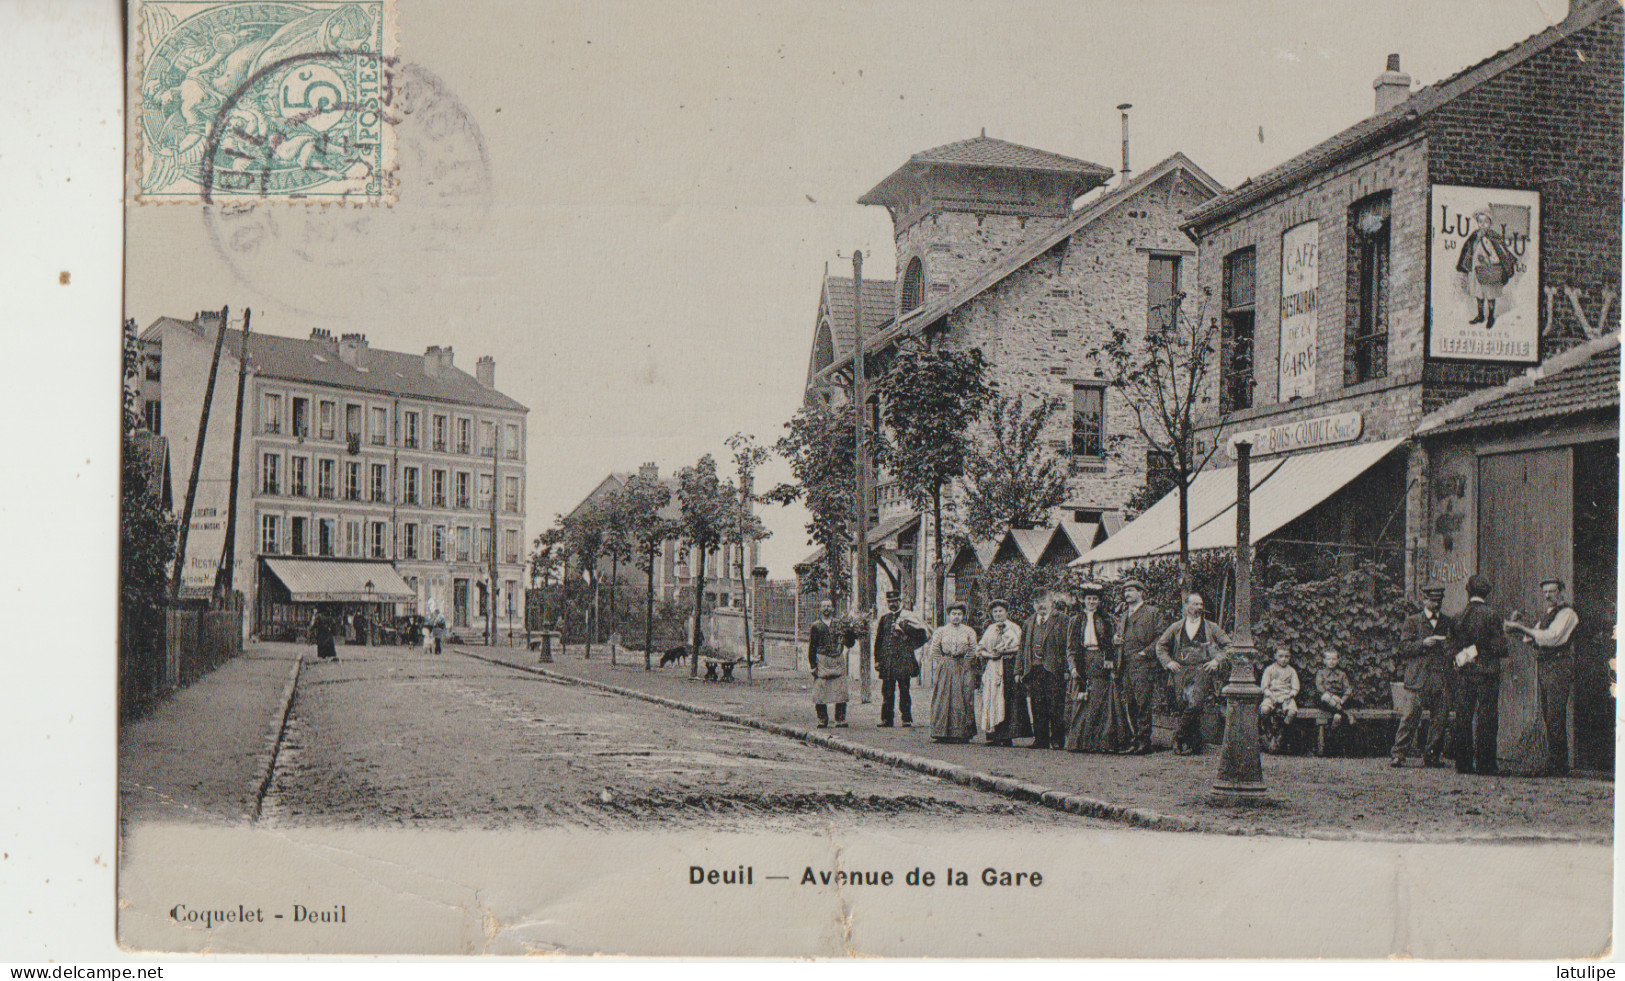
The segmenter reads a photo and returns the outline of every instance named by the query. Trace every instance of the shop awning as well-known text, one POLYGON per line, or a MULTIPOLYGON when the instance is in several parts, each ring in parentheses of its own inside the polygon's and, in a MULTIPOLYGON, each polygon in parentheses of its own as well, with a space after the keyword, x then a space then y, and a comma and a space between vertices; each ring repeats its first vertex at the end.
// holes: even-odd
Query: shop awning
MULTIPOLYGON (((1256 461, 1251 472, 1251 538, 1254 545, 1316 506, 1369 469, 1406 440, 1401 438, 1256 461)), ((1179 493, 1173 491, 1105 541, 1069 564, 1107 576, 1148 559, 1179 554, 1179 493)), ((1231 467, 1203 469, 1189 489, 1189 544, 1192 552, 1235 546, 1236 469, 1231 467)))
POLYGON ((416 596, 392 565, 386 562, 366 562, 289 558, 265 558, 267 566, 288 590, 294 602, 397 602, 413 600, 416 596))

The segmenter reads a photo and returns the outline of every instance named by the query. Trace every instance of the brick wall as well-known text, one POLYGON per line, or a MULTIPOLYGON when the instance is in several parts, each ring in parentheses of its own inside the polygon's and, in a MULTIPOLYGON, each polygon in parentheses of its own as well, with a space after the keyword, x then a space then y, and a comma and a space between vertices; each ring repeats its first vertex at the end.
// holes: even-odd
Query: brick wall
POLYGON ((1543 354, 1549 357, 1587 335, 1565 289, 1574 291, 1592 336, 1618 330, 1621 253, 1622 27, 1625 16, 1617 9, 1596 23, 1464 94, 1428 117, 1430 174, 1434 183, 1502 187, 1541 192, 1541 273, 1544 290, 1543 354), (1606 327, 1599 324, 1603 306, 1612 298, 1606 327))
POLYGON ((897 282, 900 290, 908 263, 917 256, 922 260, 925 277, 925 303, 968 284, 987 271, 988 267, 1002 259, 1010 248, 1054 228, 1058 219, 1041 217, 944 211, 920 219, 896 234, 897 282))

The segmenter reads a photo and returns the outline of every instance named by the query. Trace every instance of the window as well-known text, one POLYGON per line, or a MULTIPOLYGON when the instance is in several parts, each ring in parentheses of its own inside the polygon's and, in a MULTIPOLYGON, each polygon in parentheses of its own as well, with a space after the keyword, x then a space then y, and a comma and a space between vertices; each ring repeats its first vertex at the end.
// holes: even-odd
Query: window
POLYGON ((1351 385, 1386 376, 1388 328, 1388 293, 1390 273, 1390 195, 1386 192, 1361 199, 1350 209, 1348 238, 1347 317, 1345 335, 1344 384, 1351 385))
POLYGON ((276 454, 265 454, 262 463, 262 493, 273 495, 280 493, 279 470, 280 457, 276 454))
POLYGON ((466 472, 457 472, 455 479, 456 507, 465 509, 470 507, 470 475, 466 472))
POLYGON ((402 548, 404 558, 411 559, 417 558, 417 525, 413 523, 404 523, 403 528, 402 548))
POLYGON ((374 520, 370 527, 371 532, 370 539, 370 553, 372 558, 379 559, 386 558, 386 526, 384 522, 374 520))
POLYGON ((336 520, 329 518, 324 518, 318 520, 317 529, 317 555, 329 557, 333 556, 336 544, 336 520))
POLYGON ((518 424, 507 424, 505 428, 506 438, 505 456, 510 459, 517 459, 521 456, 519 450, 520 442, 518 424))
POLYGON ((510 563, 517 563, 519 559, 519 548, 518 529, 504 529, 504 561, 510 563))
POLYGON ((146 429, 155 434, 160 434, 161 410, 161 403, 156 400, 146 400, 143 405, 143 418, 146 429))
POLYGON ((319 414, 318 418, 320 439, 333 439, 335 435, 335 426, 336 404, 331 401, 322 401, 319 405, 319 414))
POLYGON ((493 544, 492 531, 489 527, 481 527, 479 530, 480 562, 485 563, 489 563, 492 559, 492 548, 493 544))
POLYGON ((348 440, 359 440, 361 436, 362 419, 361 406, 357 404, 347 404, 345 420, 345 435, 348 440))
POLYGON ((319 459, 317 463, 317 497, 325 499, 330 499, 334 497, 335 481, 335 461, 328 459, 319 459))
POLYGON ((465 419, 457 419, 457 452, 467 454, 471 452, 471 420, 465 419))
POLYGON ((404 467, 403 472, 402 497, 404 504, 414 505, 418 504, 418 479, 419 469, 415 467, 404 467))
POLYGON ((1147 278, 1147 331, 1157 331, 1173 326, 1180 275, 1180 258, 1176 256, 1164 256, 1152 255, 1149 260, 1147 278))
POLYGON ((372 420, 371 431, 371 442, 376 445, 386 445, 388 441, 389 429, 388 410, 384 407, 374 407, 371 411, 372 420))
POLYGON ((405 432, 403 441, 406 448, 417 448, 419 444, 419 422, 420 414, 415 411, 408 411, 404 413, 405 432))
POLYGON ((446 526, 437 524, 433 528, 431 543, 432 547, 431 559, 443 561, 446 557, 446 526))
POLYGON ((346 555, 353 558, 361 556, 361 529, 359 521, 346 521, 346 555))
POLYGON ((517 582, 513 580, 505 580, 503 588, 503 595, 506 618, 510 620, 514 617, 515 611, 515 596, 518 591, 517 582))
POLYGON ((279 550, 279 542, 280 520, 279 516, 273 515, 264 515, 262 519, 262 535, 261 552, 265 554, 277 554, 279 550))
POLYGON ((515 476, 509 476, 505 478, 505 488, 504 509, 510 513, 517 513, 519 498, 519 478, 515 476))
POLYGON ((1072 456, 1098 460, 1104 457, 1104 386, 1096 384, 1074 384, 1072 440, 1072 456))
POLYGON ((388 500, 387 475, 387 467, 383 464, 371 464, 371 500, 377 502, 383 502, 388 500))
POLYGON ((431 490, 431 505, 438 507, 446 507, 446 483, 447 471, 437 469, 432 471, 431 490))
POLYGON ((442 452, 446 450, 447 432, 447 417, 443 415, 434 415, 433 420, 433 449, 442 452))
POLYGON ((471 529, 466 526, 461 526, 456 529, 456 560, 465 562, 470 560, 472 538, 471 529))
POLYGON ((296 516, 289 519, 289 550, 291 555, 306 555, 306 529, 307 519, 301 516, 296 516))
POLYGON ((290 494, 294 496, 308 496, 308 458, 301 456, 291 456, 290 461, 290 494))
POLYGON ((1251 407, 1254 381, 1253 346, 1255 316, 1256 272, 1256 252, 1253 246, 1231 252, 1224 260, 1222 292, 1223 315, 1220 340, 1220 413, 1251 407))
POLYGON ((356 462, 345 462, 345 500, 356 501, 361 500, 360 483, 360 464, 356 462))
POLYGON ((923 261, 918 257, 913 257, 907 265, 901 290, 900 305, 901 311, 906 313, 923 305, 924 287, 923 261))
POLYGON ((309 436, 309 402, 307 398, 295 397, 291 399, 292 419, 292 434, 302 438, 309 436))
POLYGON ((481 424, 481 455, 494 457, 496 453, 495 441, 496 437, 496 428, 494 422, 484 420, 481 424))
POLYGON ((264 408, 262 422, 262 431, 266 433, 281 433, 282 399, 279 394, 267 393, 264 397, 264 408))
POLYGON ((493 479, 491 474, 481 473, 478 479, 478 505, 481 510, 489 509, 494 502, 492 498, 493 488, 493 479))

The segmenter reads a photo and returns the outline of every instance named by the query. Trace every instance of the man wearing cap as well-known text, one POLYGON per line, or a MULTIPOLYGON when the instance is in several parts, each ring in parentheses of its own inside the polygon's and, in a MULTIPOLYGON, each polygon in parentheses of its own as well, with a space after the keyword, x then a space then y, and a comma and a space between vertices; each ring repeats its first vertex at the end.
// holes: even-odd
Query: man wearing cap
POLYGON ((1139 755, 1151 753, 1152 713, 1156 686, 1163 673, 1154 650, 1163 628, 1161 610, 1145 601, 1145 586, 1137 579, 1129 579, 1121 585, 1126 605, 1117 639, 1117 660, 1127 713, 1130 741, 1126 753, 1139 755))
POLYGON ((882 699, 880 727, 892 727, 894 723, 894 704, 904 728, 912 725, 911 687, 913 678, 918 676, 920 668, 915 652, 929 637, 928 631, 911 613, 903 611, 899 591, 893 590, 886 593, 888 611, 878 620, 873 641, 876 672, 882 682, 882 699))
POLYGON ((1427 742, 1423 754, 1424 766, 1432 767, 1442 766, 1440 756, 1446 744, 1452 691, 1454 680, 1448 643, 1453 624, 1440 610, 1444 587, 1430 586, 1422 590, 1422 610, 1408 617, 1401 628, 1399 652, 1404 662, 1403 686, 1411 695, 1402 714, 1391 753, 1391 767, 1402 767, 1407 756, 1416 749, 1416 739, 1424 711, 1430 716, 1427 742))
POLYGON ((1123 726, 1115 725, 1114 710, 1120 715, 1120 701, 1114 697, 1113 687, 1117 670, 1115 638, 1115 623, 1101 608, 1104 587, 1100 583, 1088 582, 1081 588, 1083 608, 1073 619, 1070 649, 1071 670, 1086 701, 1074 708, 1074 718, 1069 726, 1066 747, 1070 751, 1094 753, 1115 752, 1123 747, 1123 726))
POLYGON ((1524 625, 1516 614, 1503 625, 1509 633, 1522 633, 1535 647, 1537 685, 1540 710, 1547 732, 1548 762, 1544 772, 1553 775, 1565 775, 1569 772, 1567 725, 1568 706, 1573 686, 1572 634, 1579 624, 1578 614, 1564 599, 1564 583, 1561 579, 1551 578, 1542 581, 1541 589, 1547 608, 1534 628, 1524 625))

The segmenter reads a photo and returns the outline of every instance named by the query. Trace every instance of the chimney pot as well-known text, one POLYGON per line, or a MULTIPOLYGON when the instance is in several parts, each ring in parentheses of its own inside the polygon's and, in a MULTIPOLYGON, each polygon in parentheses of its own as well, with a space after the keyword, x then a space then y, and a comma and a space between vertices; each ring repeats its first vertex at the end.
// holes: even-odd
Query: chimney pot
POLYGON ((441 358, 439 346, 428 346, 422 360, 422 365, 424 373, 427 377, 436 378, 440 377, 441 358))
POLYGON ((490 389, 495 389, 494 373, 495 369, 494 357, 487 355, 479 358, 476 363, 476 380, 483 387, 490 389))
POLYGON ((656 464, 652 462, 646 462, 640 465, 639 472, 639 476, 647 480, 654 481, 658 481, 658 468, 656 464))
POLYGON ((1412 79, 1409 75, 1400 70, 1400 56, 1396 53, 1390 53, 1387 59, 1386 70, 1374 80, 1373 85, 1375 92, 1375 113, 1380 114, 1398 106, 1409 98, 1412 79))
POLYGON ((365 335, 360 333, 343 333, 340 338, 337 346, 340 359, 351 366, 356 364, 358 351, 367 347, 365 335))

